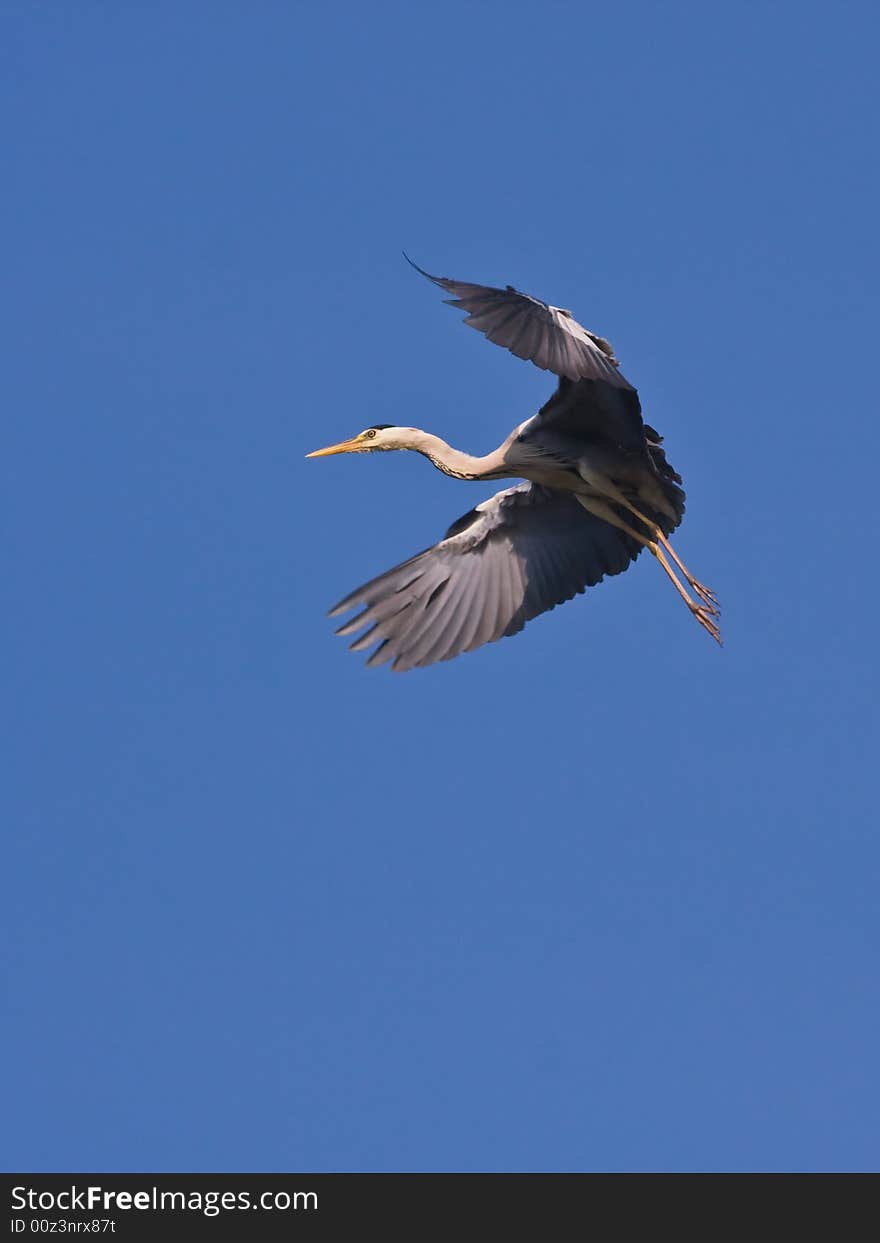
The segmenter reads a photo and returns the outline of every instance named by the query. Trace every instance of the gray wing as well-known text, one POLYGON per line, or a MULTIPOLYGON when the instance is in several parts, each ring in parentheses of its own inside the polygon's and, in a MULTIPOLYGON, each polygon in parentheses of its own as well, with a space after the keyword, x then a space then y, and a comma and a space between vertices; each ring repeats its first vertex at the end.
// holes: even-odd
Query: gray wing
POLYGON ((542 369, 573 381, 584 379, 601 379, 619 389, 632 388, 620 372, 611 345, 603 338, 584 329, 567 310, 552 306, 509 286, 501 289, 436 277, 424 271, 405 256, 417 271, 454 296, 448 303, 467 312, 465 323, 483 333, 491 340, 542 369))
POLYGON ((638 392, 633 388, 619 389, 601 380, 583 380, 573 383, 562 377, 556 391, 538 412, 537 420, 541 426, 548 427, 581 443, 602 444, 628 454, 643 456, 646 452, 646 438, 638 392))
POLYGON ((615 527, 591 515, 569 494, 526 482, 501 491, 456 522, 439 543, 354 591, 331 610, 331 617, 361 604, 365 609, 336 631, 348 636, 368 627, 350 646, 355 652, 379 644, 366 663, 370 666, 392 661, 395 672, 432 664, 520 631, 526 622, 599 582, 604 576, 623 573, 640 552, 642 547, 615 527))

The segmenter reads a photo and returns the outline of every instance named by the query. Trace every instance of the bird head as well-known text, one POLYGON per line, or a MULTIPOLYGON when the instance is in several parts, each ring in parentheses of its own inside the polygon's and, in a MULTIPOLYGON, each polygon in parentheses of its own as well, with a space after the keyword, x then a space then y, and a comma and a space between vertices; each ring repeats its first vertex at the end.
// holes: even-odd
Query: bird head
POLYGON ((319 457, 347 453, 359 453, 390 450, 411 447, 404 433, 414 430, 390 425, 373 425, 350 439, 312 452, 306 455, 309 458, 319 457))

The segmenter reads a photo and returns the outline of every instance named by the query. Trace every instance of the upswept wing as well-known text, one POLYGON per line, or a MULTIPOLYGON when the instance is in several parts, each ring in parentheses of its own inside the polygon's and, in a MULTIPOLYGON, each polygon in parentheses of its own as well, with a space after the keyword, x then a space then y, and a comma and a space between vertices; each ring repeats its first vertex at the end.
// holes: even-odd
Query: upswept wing
POLYGON ((414 268, 441 288, 454 295, 448 303, 466 312, 465 324, 485 334, 490 340, 542 369, 573 381, 585 379, 603 380, 617 388, 628 390, 632 387, 620 372, 611 345, 604 339, 583 328, 567 310, 553 306, 509 286, 501 289, 434 276, 424 271, 405 256, 414 268))
POLYGON ((331 617, 361 604, 367 607, 336 632, 348 636, 368 627, 350 646, 357 652, 379 643, 366 663, 371 666, 392 661, 395 672, 430 665, 518 632, 531 619, 598 583, 604 576, 624 572, 641 551, 641 546, 615 527, 589 514, 572 495, 525 482, 501 491, 456 522, 439 543, 355 590, 331 610, 331 617))
POLYGON ((638 393, 634 388, 620 389, 601 381, 584 380, 573 383, 561 377, 557 389, 538 412, 537 420, 542 427, 547 427, 580 443, 603 444, 630 455, 644 455, 646 451, 646 437, 638 393))

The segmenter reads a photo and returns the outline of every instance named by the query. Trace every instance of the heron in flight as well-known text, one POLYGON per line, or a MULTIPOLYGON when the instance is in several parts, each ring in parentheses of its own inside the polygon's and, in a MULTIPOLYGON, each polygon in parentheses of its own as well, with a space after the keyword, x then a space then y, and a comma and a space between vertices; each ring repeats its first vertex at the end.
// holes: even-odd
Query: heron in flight
POLYGON ((583 328, 568 312, 509 287, 499 289, 432 276, 413 264, 420 273, 453 296, 445 301, 466 313, 465 323, 521 358, 558 376, 557 390, 535 415, 518 425, 496 450, 480 458, 460 451, 419 428, 375 424, 350 439, 310 453, 307 457, 409 449, 426 456, 441 472, 458 479, 482 481, 515 478, 526 480, 501 490, 455 522, 438 543, 358 588, 331 610, 331 617, 361 605, 361 612, 338 628, 340 636, 363 632, 350 645, 357 652, 376 645, 366 663, 372 667, 390 661, 397 672, 430 665, 519 632, 528 621, 600 582, 604 576, 623 573, 646 547, 656 559, 699 624, 720 644, 718 599, 684 565, 668 540, 686 510, 680 476, 667 462, 660 435, 643 422, 637 390, 623 377, 609 341, 583 328))

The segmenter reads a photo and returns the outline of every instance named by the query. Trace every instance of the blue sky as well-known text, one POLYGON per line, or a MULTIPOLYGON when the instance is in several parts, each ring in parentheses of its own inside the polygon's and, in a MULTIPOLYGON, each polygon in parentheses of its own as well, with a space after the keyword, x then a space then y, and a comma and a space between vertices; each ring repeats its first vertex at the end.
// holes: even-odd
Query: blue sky
POLYGON ((46 1170, 866 1170, 878 1164, 877 660, 875 642, 877 226, 875 11, 870 4, 637 4, 86 4, 2 5, 4 451, 6 854, 3 1168, 46 1170), (514 284, 565 307, 612 340, 689 491, 678 550, 723 599, 723 652, 690 619, 656 565, 646 562, 481 652, 405 677, 366 669, 333 634, 324 609, 360 582, 429 544, 491 489, 445 479, 412 454, 305 461, 304 453, 377 422, 423 425, 470 452, 486 452, 551 392, 551 380, 471 333, 399 256, 403 246, 426 268, 467 280, 514 284))

